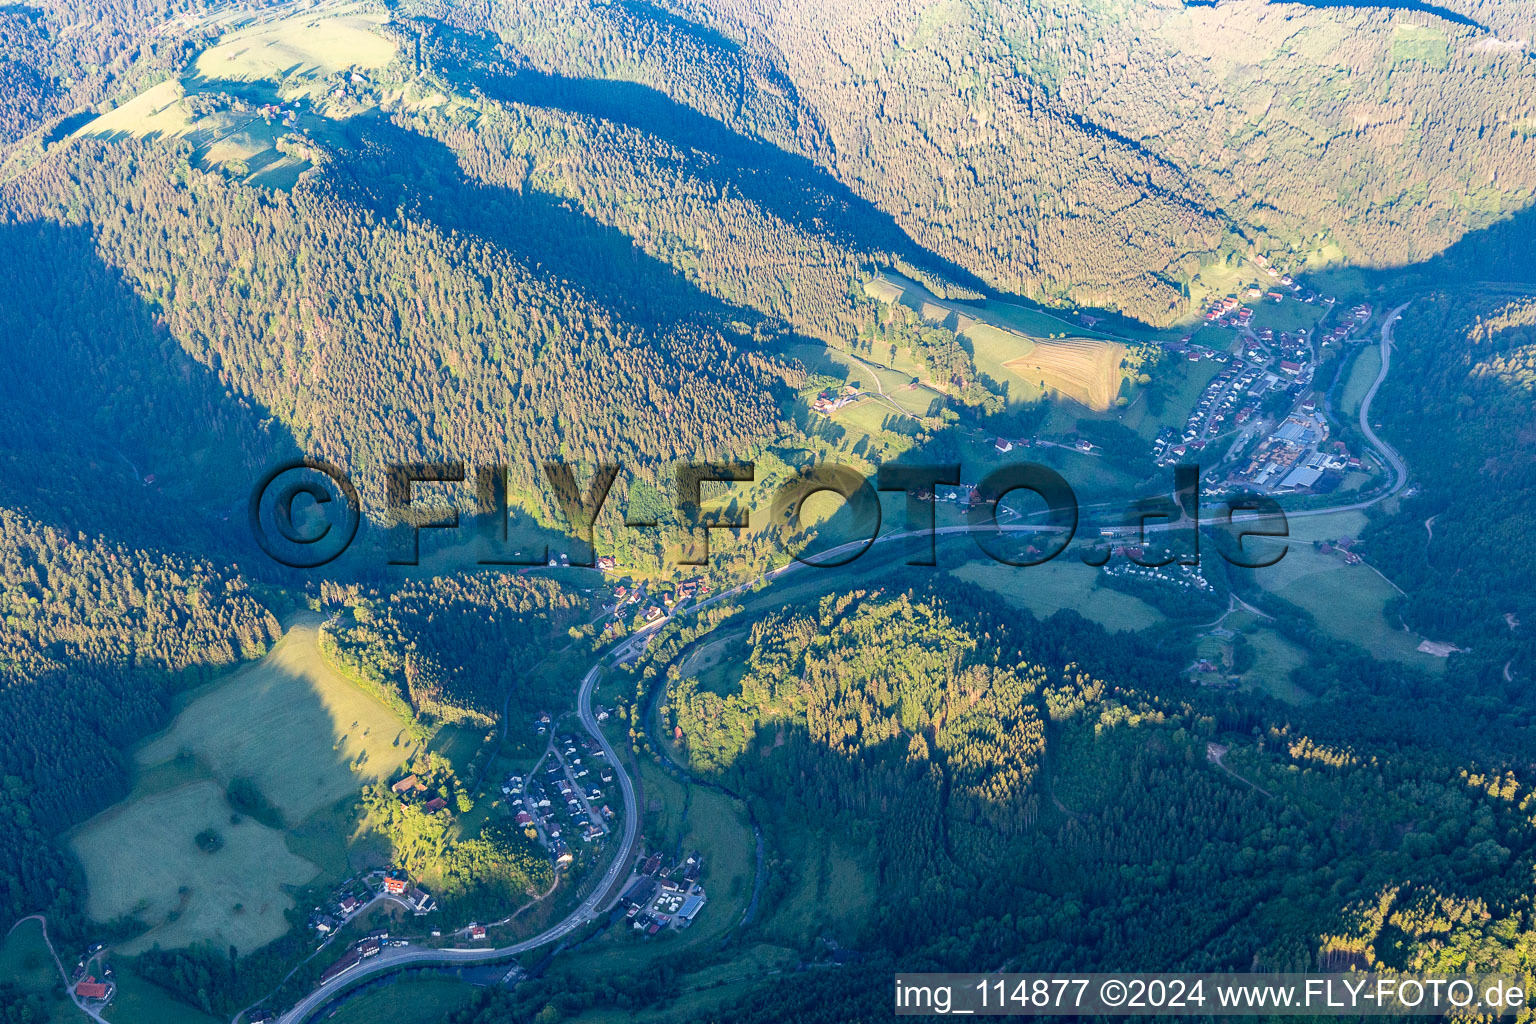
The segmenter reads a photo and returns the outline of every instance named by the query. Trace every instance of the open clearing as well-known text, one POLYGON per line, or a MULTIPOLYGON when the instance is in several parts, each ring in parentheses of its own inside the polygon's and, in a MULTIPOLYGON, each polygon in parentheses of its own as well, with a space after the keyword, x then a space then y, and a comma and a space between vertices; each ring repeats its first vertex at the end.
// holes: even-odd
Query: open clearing
POLYGON ((1007 369, 1025 381, 1039 384, 1043 389, 1056 392, 1096 411, 1108 410, 1117 398, 1121 378, 1119 370, 1126 350, 1117 343, 1086 339, 1037 340, 1031 352, 1003 364, 1007 369))
POLYGON ((314 878, 319 869, 285 849, 282 833, 246 817, 232 825, 231 811, 219 786, 208 780, 167 792, 130 800, 92 819, 69 840, 89 879, 88 913, 99 922, 130 914, 154 927, 121 950, 127 953, 139 952, 156 942, 169 949, 205 939, 250 951, 280 936, 289 928, 283 913, 293 905, 280 886, 304 884, 314 878), (200 849, 195 839, 205 829, 214 829, 222 838, 223 846, 211 854, 200 849))
POLYGON ((1304 651, 1272 629, 1262 628, 1249 633, 1248 641, 1256 653, 1255 663, 1244 676, 1243 683, 1264 691, 1284 702, 1294 705, 1306 704, 1315 698, 1290 679, 1291 672, 1305 664, 1307 659, 1304 651))
POLYGON ((1007 386, 1011 402, 1030 402, 1051 391, 1096 411, 1109 410, 1118 395, 1121 381, 1120 367, 1127 349, 1119 342, 1098 338, 1065 336, 1076 332, 1070 325, 1040 314, 1031 322, 1041 323, 1043 338, 1017 329, 1021 310, 1014 306, 1012 323, 999 323, 990 313, 990 307, 961 306, 936 298, 926 288, 892 272, 884 272, 865 285, 865 293, 884 302, 900 301, 929 322, 947 328, 968 343, 978 371, 1007 386))
MULTIPOLYGON (((130 913, 153 927, 127 948, 128 952, 157 943, 169 949, 204 939, 251 950, 287 931, 283 911, 292 904, 283 887, 307 883, 319 873, 318 860, 331 874, 350 866, 347 839, 353 825, 345 803, 364 783, 393 774, 414 749, 395 714, 326 665, 318 649, 315 616, 294 624, 266 657, 192 693, 169 729, 142 745, 135 754, 134 790, 127 799, 80 826, 69 839, 88 877, 88 913, 99 922, 130 913), (282 815, 291 832, 274 830, 245 815, 234 825, 224 789, 236 777, 249 779, 282 815), (206 827, 220 832, 225 844, 216 853, 203 853, 193 840, 206 827)), ((366 843, 355 852, 368 856, 366 843)))
POLYGON ((361 5, 340 4, 238 29, 223 36, 218 44, 200 54, 195 64, 198 74, 208 79, 279 81, 290 76, 323 76, 351 68, 374 69, 386 66, 395 56, 395 45, 375 30, 389 19, 387 12, 364 10, 361 5))
POLYGON ((249 777, 290 823, 298 822, 370 781, 389 776, 407 760, 413 746, 396 714, 333 670, 318 652, 318 628, 312 621, 294 625, 263 659, 238 670, 195 696, 166 732, 142 746, 135 759, 143 769, 163 764, 187 751, 225 785, 234 777, 249 777), (348 766, 358 762, 357 773, 348 766))
POLYGON ((356 111, 354 106, 329 102, 336 74, 355 68, 366 73, 388 65, 396 54, 395 44, 377 31, 390 15, 355 3, 333 1, 290 16, 233 11, 218 16, 217 22, 230 29, 215 45, 198 56, 193 73, 180 80, 162 82, 82 126, 73 136, 105 138, 181 137, 193 145, 201 165, 255 185, 282 189, 291 188, 310 165, 304 134, 325 138, 335 127, 330 117, 345 117, 356 111), (262 113, 260 106, 271 101, 295 105, 275 115, 262 113), (278 141, 289 134, 297 144, 279 149, 278 141), (260 86, 230 84, 258 82, 260 86))
MULTIPOLYGON (((1445 660, 1416 650, 1422 638, 1389 621, 1385 605, 1398 594, 1391 584, 1367 564, 1347 565, 1338 553, 1325 553, 1312 549, 1312 540, 1336 540, 1344 536, 1357 537, 1365 521, 1363 514, 1350 512, 1291 520, 1289 550, 1277 565, 1251 571, 1255 582, 1283 599, 1309 612, 1320 627, 1342 640, 1354 643, 1380 658, 1389 658, 1433 672, 1444 671, 1445 660)), ((1253 537, 1249 542, 1262 557, 1276 542, 1253 537)))
POLYGON ((1136 597, 1097 585, 1099 570, 1076 561, 1068 553, 1042 565, 1023 567, 1010 566, 987 560, 971 561, 950 570, 951 575, 998 593, 1010 603, 1027 609, 1039 617, 1047 617, 1064 608, 1069 608, 1111 630, 1132 631, 1143 629, 1162 621, 1164 616, 1154 608, 1136 597))
POLYGON ((190 130, 192 122, 184 102, 185 92, 179 81, 166 81, 152 87, 132 99, 88 122, 75 132, 75 136, 180 136, 190 130))
POLYGON ((762 823, 786 869, 794 874, 788 893, 774 905, 759 907, 764 937, 791 945, 803 944, 808 937, 826 934, 844 943, 856 942, 879 898, 876 877, 860 862, 856 837, 835 835, 804 821, 775 821, 762 823))

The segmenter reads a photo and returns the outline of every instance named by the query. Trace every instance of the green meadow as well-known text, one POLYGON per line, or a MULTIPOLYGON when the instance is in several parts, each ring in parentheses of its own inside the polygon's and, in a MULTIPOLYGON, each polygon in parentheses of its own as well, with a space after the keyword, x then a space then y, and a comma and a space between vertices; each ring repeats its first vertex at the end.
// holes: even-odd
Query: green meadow
POLYGON ((1341 414, 1351 417, 1357 417, 1365 396, 1380 371, 1380 349, 1373 344, 1360 348, 1352 363, 1340 397, 1339 410, 1341 414))
MULTIPOLYGON (((63 980, 44 940, 42 924, 34 919, 17 923, 0 943, 0 981, 14 984, 25 994, 37 995, 43 1002, 47 1020, 56 1024, 83 1024, 90 1019, 78 1010, 64 993, 63 980)), ((73 967, 73 958, 66 967, 73 967)))
POLYGON ((413 751, 413 743, 396 715, 330 668, 318 650, 316 623, 310 618, 293 625, 266 657, 190 694, 169 728, 134 751, 134 787, 128 798, 73 830, 68 843, 86 871, 89 914, 98 921, 133 915, 150 928, 123 949, 132 953, 156 943, 169 948, 206 940, 252 950, 287 931, 288 890, 327 875, 341 875, 378 854, 369 843, 354 843, 351 798, 363 784, 392 775, 413 751), (234 812, 224 792, 234 778, 249 779, 282 817, 283 830, 234 812), (206 829, 219 834, 218 849, 206 853, 194 839, 206 829))
POLYGON ((282 833, 245 816, 235 819, 219 785, 206 781, 124 802, 91 820, 70 841, 89 881, 88 913, 98 921, 131 915, 154 927, 121 949, 130 954, 154 944, 177 948, 203 939, 251 950, 283 934, 289 928, 283 914, 294 905, 283 887, 303 885, 316 877, 319 868, 285 849, 282 833), (209 829, 222 839, 222 848, 206 853, 195 839, 209 829))
POLYGON ((383 1020, 393 1024, 436 1024, 474 997, 475 989, 465 983, 451 978, 426 976, 400 978, 348 1000, 340 1009, 327 1019, 332 1024, 377 1024, 383 1020))
MULTIPOLYGON (((1388 620, 1387 605, 1398 593, 1391 583, 1368 564, 1347 565, 1339 553, 1324 553, 1311 547, 1314 540, 1334 541, 1345 536, 1357 538, 1366 521, 1359 511, 1291 519, 1288 551, 1278 564, 1251 572, 1256 584, 1310 613, 1319 626, 1336 637, 1358 645, 1379 658, 1389 658, 1433 672, 1444 671, 1445 660, 1419 652, 1417 646, 1423 638, 1388 620)), ((1248 541, 1260 555, 1275 548, 1278 541, 1255 539, 1248 541)))
POLYGON ((380 702, 353 685, 326 662, 318 647, 318 623, 307 621, 293 626, 263 660, 239 669, 212 687, 199 692, 180 712, 170 728, 138 749, 135 760, 144 769, 162 765, 188 752, 224 784, 236 777, 249 778, 289 822, 298 822, 369 781, 391 775, 411 754, 413 743, 403 723, 380 702))
POLYGON ((1113 631, 1134 631, 1146 628, 1164 620, 1161 612, 1137 598, 1099 585, 1099 570, 1073 559, 1069 553, 1042 565, 1023 567, 1009 566, 986 559, 968 561, 949 570, 951 575, 997 593, 1010 603, 1043 618, 1067 607, 1113 631))

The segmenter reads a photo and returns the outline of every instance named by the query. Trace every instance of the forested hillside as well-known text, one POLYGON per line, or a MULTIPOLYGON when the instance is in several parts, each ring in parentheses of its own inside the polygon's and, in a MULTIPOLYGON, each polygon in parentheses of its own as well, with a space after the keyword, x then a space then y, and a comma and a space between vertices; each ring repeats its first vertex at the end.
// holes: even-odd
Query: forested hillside
POLYGON ((76 914, 79 903, 71 867, 53 845, 52 836, 120 798, 126 790, 124 748, 161 722, 172 694, 208 677, 212 671, 262 654, 279 633, 277 621, 237 575, 206 560, 171 557, 104 539, 54 529, 6 509, 0 509, 0 713, 7 725, 0 755, 4 779, 0 834, 6 867, 0 886, 5 914, 10 917, 46 909, 76 914))
POLYGON ((407 582, 383 592, 325 584, 322 607, 334 613, 322 631, 320 648, 350 675, 408 717, 422 715, 434 720, 490 726, 498 720, 506 694, 516 693, 519 710, 559 701, 559 694, 528 691, 529 669, 546 657, 567 626, 576 622, 586 602, 549 579, 523 579, 503 574, 484 574, 407 582))
POLYGON ((650 331, 625 321, 573 288, 538 274, 491 242, 441 229, 429 220, 401 212, 382 219, 324 187, 279 194, 228 185, 222 177, 189 167, 186 153, 155 144, 85 143, 6 188, 12 216, 88 222, 103 259, 126 276, 189 358, 276 420, 304 451, 352 466, 377 500, 385 463, 451 455, 472 464, 511 462, 520 482, 528 482, 539 457, 622 461, 641 468, 708 451, 730 450, 774 428, 778 415, 770 392, 779 380, 750 350, 753 343, 691 316, 650 331))
POLYGON ((1418 299, 1400 329, 1400 367, 1384 397, 1382 419, 1406 450, 1436 454, 1415 460, 1423 487, 1393 516, 1380 520, 1368 536, 1372 551, 1394 570, 1408 592, 1402 607, 1406 619, 1422 629, 1449 636, 1474 652, 1492 690, 1498 690, 1500 674, 1513 695, 1528 686, 1532 623, 1536 625, 1536 604, 1529 581, 1536 568, 1527 538, 1536 473, 1536 297, 1482 292, 1436 292, 1418 299))
MULTIPOLYGON (((785 974, 772 988, 696 1020, 822 1021, 869 1019, 888 1008, 892 969, 1030 969, 1337 970, 1348 964, 1392 970, 1531 971, 1532 908, 1527 881, 1536 855, 1535 794, 1505 767, 1523 763, 1523 751, 1496 741, 1436 749, 1399 745, 1390 726, 1398 702, 1373 704, 1361 691, 1310 709, 1214 693, 1174 681, 1165 663, 1175 656, 1125 635, 1109 636, 1068 612, 1039 623, 965 587, 919 585, 917 589, 838 593, 753 622, 739 683, 720 690, 674 674, 661 708, 662 738, 701 775, 747 794, 769 835, 771 865, 762 928, 772 935, 775 903, 807 882, 776 844, 810 831, 854 851, 877 899, 864 929, 821 936, 861 951, 859 959, 838 969, 785 974), (1349 702, 1360 708, 1345 740, 1336 725, 1349 702), (1219 735, 1252 737, 1243 747, 1208 746, 1219 735)), ((499 1024, 606 1006, 615 996, 568 974, 485 999, 458 1020, 499 1024)), ((803 936, 802 956, 815 956, 817 937, 803 936)))
POLYGON ((578 79, 630 82, 822 167, 923 246, 1007 291, 1119 308, 1159 322, 1190 313, 1181 293, 1203 264, 1252 247, 1300 264, 1310 259, 1398 265, 1429 256, 1532 198, 1532 82, 1526 45, 1532 26, 1516 4, 1478 4, 1484 28, 1417 13, 1243 2, 1222 5, 974 2, 846 4, 793 0, 764 4, 690 0, 681 19, 648 6, 565 0, 555 4, 470 7, 435 2, 419 9, 464 27, 492 29, 533 76, 555 76, 549 96, 594 95, 578 79))
MULTIPOLYGON (((883 1019, 895 969, 1536 971, 1536 701, 1531 695, 1536 454, 1536 50, 1536 14, 1521 0, 1373 5, 1331 0, 288 0, 32 0, 0 8, 0 721, 0 921, 43 910, 62 947, 197 922, 212 936, 265 914, 278 928, 144 953, 138 983, 225 1017, 261 998, 291 1006, 374 920, 331 921, 324 956, 309 912, 345 918, 336 884, 398 865, 439 904, 390 922, 413 941, 512 943, 550 927, 562 950, 516 985, 478 993, 453 1024, 608 1019, 640 1010, 689 1022, 883 1019), (817 458, 869 469, 904 451, 963 466, 968 483, 1008 455, 1050 463, 1083 488, 1079 538, 1114 550, 1108 572, 1075 557, 1014 578, 972 549, 932 573, 897 561, 779 575, 765 516, 718 543, 711 567, 673 572, 675 462, 755 459, 758 478, 719 502, 735 514, 817 458), (1175 452, 1215 464, 1282 437, 1285 481, 1307 460, 1332 490, 1289 487, 1304 565, 1282 585, 1216 561, 1201 574, 1136 568, 1112 525, 1119 497, 1163 490, 1175 452), (519 574, 471 564, 470 518, 415 570, 385 563, 379 526, 391 463, 506 464, 513 521, 556 557, 519 574), (155 800, 196 787, 248 862, 184 841, 176 855, 205 872, 99 914, 88 893, 109 890, 69 832, 120 801, 166 819, 155 800), (371 517, 349 557, 303 575, 252 557, 245 501, 264 470, 301 454, 344 466, 371 517), (697 931, 649 938, 590 902, 609 858, 711 841, 697 931), (598 529, 602 570, 570 567, 543 462, 624 466, 598 529), (268 651, 297 609, 305 651, 190 695, 187 690, 268 651), (513 775, 562 781, 575 799, 538 816, 513 775), (1389 473, 1362 419, 1405 455, 1407 473, 1389 473), (165 760, 134 760, 171 719, 165 760), (303 750, 234 749, 246 733, 303 750), (253 886, 228 899, 221 870, 253 886)), ((962 523, 967 494, 931 491, 945 523, 962 523)), ((112 1020, 155 1019, 126 985, 112 1020)))

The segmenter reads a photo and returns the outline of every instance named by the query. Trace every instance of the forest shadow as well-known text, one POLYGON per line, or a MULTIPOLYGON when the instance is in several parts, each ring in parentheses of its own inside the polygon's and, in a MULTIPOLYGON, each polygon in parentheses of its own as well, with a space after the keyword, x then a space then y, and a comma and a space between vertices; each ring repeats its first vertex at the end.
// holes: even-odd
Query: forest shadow
POLYGON ((750 307, 731 305, 699 289, 674 267, 649 254, 621 230, 600 223, 569 202, 539 191, 514 189, 468 176, 455 153, 440 141, 408 131, 379 116, 359 116, 339 126, 348 147, 347 159, 334 161, 326 175, 345 199, 370 210, 383 219, 394 219, 401 210, 423 218, 447 234, 457 233, 481 238, 512 254, 528 272, 579 290, 599 304, 634 315, 635 322, 658 328, 704 316, 721 323, 744 322, 750 327, 766 323, 766 317, 750 307))
POLYGON ((860 196, 809 158, 785 150, 761 138, 747 136, 647 85, 608 79, 567 77, 522 67, 509 74, 493 69, 497 58, 485 40, 438 22, 431 23, 451 52, 436 57, 451 62, 450 75, 475 86, 493 100, 559 110, 604 121, 651 135, 685 152, 695 150, 716 158, 715 164, 691 163, 689 171, 725 190, 733 190, 780 219, 814 235, 828 236, 899 255, 969 288, 985 289, 985 282, 965 268, 919 245, 883 210, 860 196))
POLYGON ((1320 9, 1383 10, 1405 11, 1429 14, 1453 23, 1470 27, 1483 31, 1488 31, 1486 26, 1459 12, 1420 0, 1377 0, 1371 3, 1360 0, 1270 0, 1269 6, 1294 5, 1320 9))
POLYGON ((135 546, 149 545, 209 555, 252 551, 237 513, 261 468, 298 451, 292 435, 254 402, 228 392, 214 370, 193 358, 174 337, 159 310, 139 295, 121 272, 102 261, 89 228, 35 221, 0 226, 0 290, 7 296, 0 313, 0 433, 5 437, 0 502, 47 524, 100 535, 135 546))
POLYGON ((1472 287, 1482 287, 1494 290, 1508 286, 1536 286, 1536 259, 1532 258, 1530 239, 1536 236, 1536 207, 1526 207, 1497 222, 1467 233, 1435 256, 1400 267, 1358 266, 1338 268, 1359 272, 1367 289, 1406 292, 1472 287))

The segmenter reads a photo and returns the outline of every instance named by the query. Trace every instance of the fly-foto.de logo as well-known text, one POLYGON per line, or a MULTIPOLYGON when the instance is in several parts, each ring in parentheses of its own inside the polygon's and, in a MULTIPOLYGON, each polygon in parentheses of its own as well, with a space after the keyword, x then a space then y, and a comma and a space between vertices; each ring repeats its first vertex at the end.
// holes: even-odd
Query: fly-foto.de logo
MULTIPOLYGON (((827 568, 849 565, 878 541, 905 538, 913 542, 909 565, 935 566, 938 535, 964 533, 995 562, 1020 567, 1044 564, 1062 555, 1079 535, 1081 505, 1070 483, 1058 471, 1035 462, 1018 462, 992 467, 971 484, 959 464, 891 463, 869 476, 848 465, 829 463, 800 468, 774 488, 765 532, 776 547, 805 565, 827 568), (837 532, 850 540, 826 539, 807 526, 805 503, 817 494, 835 495, 845 512, 837 532), (882 493, 904 496, 904 523, 883 533, 882 493), (951 505, 957 524, 939 525, 939 508, 951 505), (1037 506, 1024 513, 1017 503, 1037 506)), ((1174 466, 1171 492, 1127 502, 1115 524, 1097 527, 1092 545, 1082 546, 1079 556, 1088 565, 1104 565, 1114 549, 1140 566, 1199 565, 1201 533, 1211 536, 1222 559, 1241 568, 1262 568, 1280 561, 1288 547, 1258 553, 1244 548, 1245 537, 1286 538, 1289 534, 1284 512, 1274 498, 1257 494, 1227 495, 1218 505, 1202 508, 1198 466, 1174 466)), ((257 543, 275 561, 294 568, 316 568, 335 560, 353 543, 363 518, 360 494, 345 471, 329 461, 305 457, 274 466, 258 480, 249 498, 249 522, 257 543)), ((386 467, 384 516, 397 540, 389 564, 417 565, 422 529, 454 530, 460 528, 459 504, 429 505, 420 502, 416 484, 450 485, 494 526, 493 551, 476 559, 480 565, 536 566, 549 564, 548 545, 512 551, 507 538, 509 469, 505 464, 476 467, 471 475, 463 462, 408 462, 386 467)), ((752 484, 757 470, 751 461, 681 462, 674 467, 675 564, 697 566, 709 564, 711 532, 752 529, 747 513, 706 507, 704 484, 752 484)), ((566 564, 591 567, 602 558, 593 545, 594 528, 623 466, 605 463, 587 467, 547 460, 541 473, 575 547, 566 564)), ((623 519, 626 529, 655 530, 664 526, 660 516, 623 519)))

